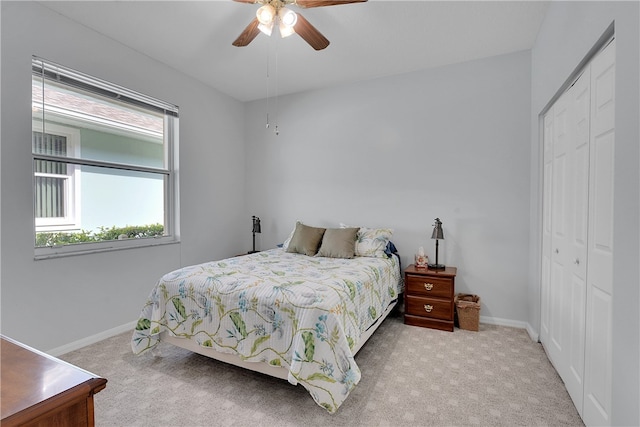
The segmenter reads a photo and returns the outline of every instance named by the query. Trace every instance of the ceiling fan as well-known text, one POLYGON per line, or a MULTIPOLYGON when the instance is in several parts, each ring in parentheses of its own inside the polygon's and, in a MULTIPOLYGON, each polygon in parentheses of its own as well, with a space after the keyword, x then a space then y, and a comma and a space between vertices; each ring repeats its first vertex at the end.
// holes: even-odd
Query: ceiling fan
POLYGON ((238 47, 246 46, 261 32, 271 35, 274 24, 278 23, 279 30, 282 37, 286 37, 294 33, 299 35, 316 50, 321 50, 327 47, 330 43, 307 19, 285 6, 292 5, 304 8, 320 7, 354 3, 366 2, 368 0, 233 0, 240 3, 263 4, 256 12, 256 16, 232 44, 238 47))

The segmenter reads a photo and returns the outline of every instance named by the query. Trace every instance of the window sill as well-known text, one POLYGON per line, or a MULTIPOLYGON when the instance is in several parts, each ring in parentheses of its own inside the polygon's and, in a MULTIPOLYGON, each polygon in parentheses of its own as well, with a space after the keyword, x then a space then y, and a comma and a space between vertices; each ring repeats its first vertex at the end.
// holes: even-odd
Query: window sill
POLYGON ((66 257, 86 255, 99 253, 150 247, 177 244, 181 243, 179 237, 165 237, 163 238, 131 239, 96 243, 71 245, 67 246, 35 248, 34 260, 38 261, 66 257))

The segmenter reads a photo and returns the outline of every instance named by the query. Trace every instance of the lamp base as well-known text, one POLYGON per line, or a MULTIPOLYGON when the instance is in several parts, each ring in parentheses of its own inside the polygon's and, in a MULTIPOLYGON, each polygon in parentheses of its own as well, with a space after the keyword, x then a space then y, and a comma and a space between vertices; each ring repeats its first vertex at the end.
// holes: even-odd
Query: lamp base
POLYGON ((251 251, 249 251, 248 254, 251 254, 256 253, 261 251, 253 250, 251 251))
POLYGON ((447 267, 445 265, 441 264, 428 264, 428 268, 431 270, 443 270, 447 267))

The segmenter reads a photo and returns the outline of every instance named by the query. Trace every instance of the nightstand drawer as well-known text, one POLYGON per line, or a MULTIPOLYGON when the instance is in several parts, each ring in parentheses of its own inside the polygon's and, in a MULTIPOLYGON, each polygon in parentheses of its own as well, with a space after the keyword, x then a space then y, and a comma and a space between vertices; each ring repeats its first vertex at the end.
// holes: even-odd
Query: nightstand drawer
POLYGON ((407 274, 406 279, 406 292, 411 295, 429 297, 453 298, 453 280, 450 278, 444 278, 428 276, 416 276, 407 274))
POLYGON ((411 315, 446 320, 453 320, 453 302, 450 300, 445 300, 428 298, 411 296, 412 295, 405 295, 405 313, 411 315))

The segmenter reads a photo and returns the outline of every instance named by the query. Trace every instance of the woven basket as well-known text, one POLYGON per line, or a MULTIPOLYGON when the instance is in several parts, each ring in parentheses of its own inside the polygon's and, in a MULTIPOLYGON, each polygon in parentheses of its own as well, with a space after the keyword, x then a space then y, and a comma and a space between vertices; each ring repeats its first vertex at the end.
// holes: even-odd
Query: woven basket
POLYGON ((455 304, 460 328, 465 330, 476 331, 480 330, 479 329, 480 297, 472 294, 455 294, 454 301, 455 304))

